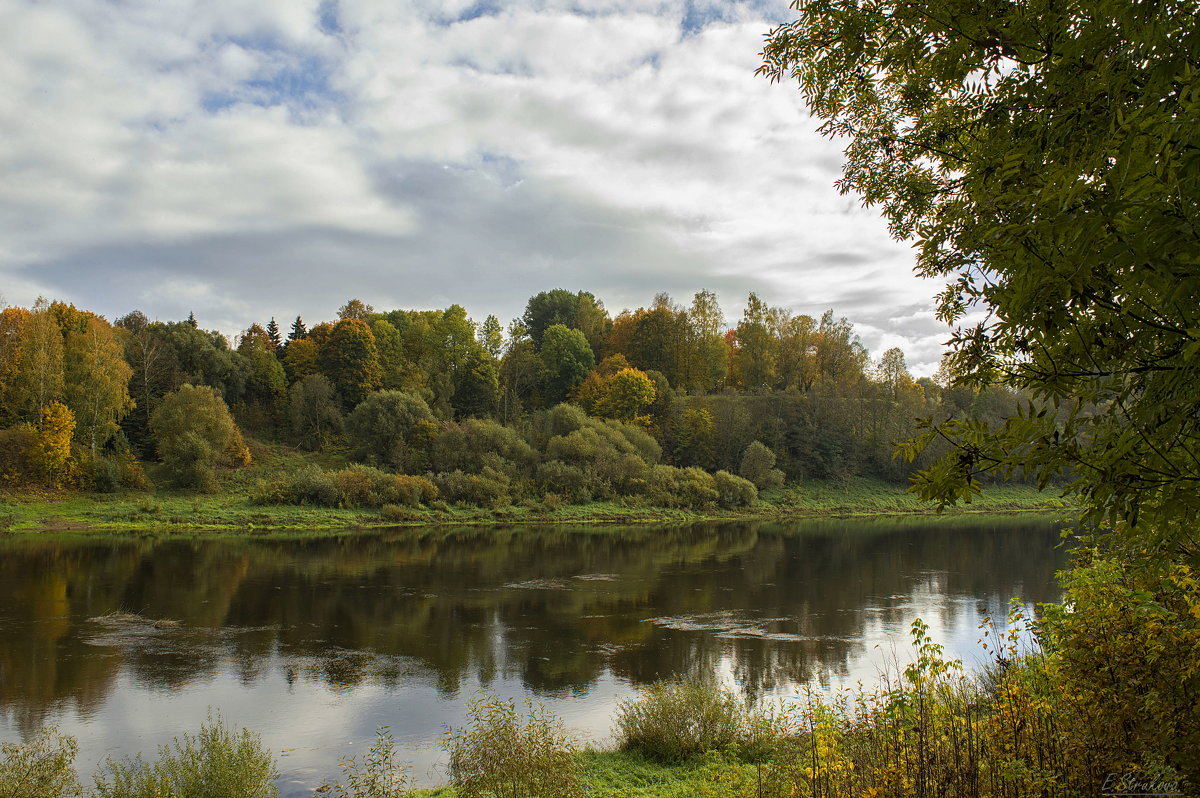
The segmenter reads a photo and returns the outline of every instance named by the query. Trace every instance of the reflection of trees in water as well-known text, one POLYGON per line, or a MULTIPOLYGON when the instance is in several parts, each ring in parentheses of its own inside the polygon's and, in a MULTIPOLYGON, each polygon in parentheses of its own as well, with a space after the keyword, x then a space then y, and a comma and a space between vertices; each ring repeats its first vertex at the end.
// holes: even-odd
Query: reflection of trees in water
POLYGON ((0 645, 0 709, 14 713, 22 729, 35 728, 58 701, 74 701, 84 711, 101 703, 121 666, 149 688, 174 687, 227 668, 249 685, 280 659, 289 679, 316 679, 347 690, 368 680, 389 685, 417 677, 434 681, 442 693, 457 694, 465 677, 484 682, 518 676, 529 689, 545 694, 584 693, 607 669, 638 684, 669 676, 710 674, 725 660, 750 694, 810 678, 818 670, 843 671, 865 627, 905 616, 905 603, 931 578, 949 594, 1006 595, 1018 588, 1028 601, 1051 600, 1058 558, 1044 555, 1056 538, 1043 522, 1020 525, 829 522, 794 527, 751 524, 604 531, 483 529, 255 540, 207 538, 158 540, 14 541, 0 548, 0 592, 4 590, 0 645), (105 632, 87 619, 118 610, 182 621, 182 628, 123 634, 105 632))

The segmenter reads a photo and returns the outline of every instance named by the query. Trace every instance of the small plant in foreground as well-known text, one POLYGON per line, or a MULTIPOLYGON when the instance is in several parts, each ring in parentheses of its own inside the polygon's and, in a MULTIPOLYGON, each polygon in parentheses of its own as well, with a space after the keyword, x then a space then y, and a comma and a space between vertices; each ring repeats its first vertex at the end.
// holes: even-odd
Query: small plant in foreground
POLYGON ((210 716, 195 737, 186 733, 171 744, 159 746, 158 759, 152 764, 147 764, 139 757, 118 762, 110 759, 96 776, 97 794, 102 798, 205 798, 273 798, 279 793, 275 783, 278 773, 272 754, 263 748, 259 736, 245 729, 235 731, 225 726, 220 716, 210 716))
POLYGON ((43 730, 29 742, 23 744, 11 743, 0 744, 0 798, 66 798, 81 795, 80 786, 72 765, 77 749, 75 738, 60 734, 54 727, 43 730))
POLYGON ((333 794, 339 798, 402 798, 408 790, 408 779, 404 765, 399 762, 394 739, 386 726, 377 731, 376 740, 360 763, 353 756, 338 763, 347 784, 339 782, 333 786, 333 794))
POLYGON ((449 774, 459 798, 576 798, 583 794, 573 740, 557 717, 540 705, 527 704, 527 714, 518 713, 513 700, 505 700, 493 695, 471 701, 468 706, 468 728, 447 730, 442 744, 449 752, 449 774))
POLYGON ((653 684, 638 697, 621 703, 616 720, 618 744, 625 750, 638 750, 653 758, 668 762, 682 761, 712 751, 751 745, 754 754, 769 745, 764 729, 771 725, 765 716, 759 717, 746 708, 736 694, 706 682, 665 681, 653 684))

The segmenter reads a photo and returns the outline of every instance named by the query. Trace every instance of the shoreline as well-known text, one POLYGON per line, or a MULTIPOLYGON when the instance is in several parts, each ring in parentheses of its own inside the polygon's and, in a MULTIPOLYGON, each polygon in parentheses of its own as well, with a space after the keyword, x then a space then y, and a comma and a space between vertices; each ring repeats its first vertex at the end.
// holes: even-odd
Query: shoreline
POLYGON ((172 532, 287 533, 317 531, 519 524, 532 526, 611 525, 681 525, 706 522, 803 520, 820 518, 939 517, 1070 512, 1074 505, 1053 493, 1019 485, 990 486, 973 503, 949 508, 940 513, 899 486, 877 480, 857 479, 842 483, 805 483, 771 491, 753 507, 734 509, 710 508, 671 508, 616 501, 562 506, 551 511, 539 506, 517 505, 495 509, 457 506, 442 509, 406 508, 402 518, 370 508, 333 508, 297 505, 254 505, 241 493, 193 494, 188 493, 32 494, 0 495, 0 534, 17 535, 69 532, 112 534, 135 532, 172 532))

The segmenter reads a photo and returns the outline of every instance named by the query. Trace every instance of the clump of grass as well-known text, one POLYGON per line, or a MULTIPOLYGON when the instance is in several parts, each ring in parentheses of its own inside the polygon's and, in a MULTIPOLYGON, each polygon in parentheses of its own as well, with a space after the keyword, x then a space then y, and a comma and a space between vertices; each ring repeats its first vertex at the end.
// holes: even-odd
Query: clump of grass
POLYGON ((505 700, 494 695, 469 702, 467 714, 469 725, 461 729, 448 729, 442 743, 449 753, 448 771, 459 798, 579 798, 584 792, 575 755, 575 743, 560 719, 540 705, 528 704, 526 713, 518 713, 513 699, 505 700))
POLYGON ((110 759, 96 776, 96 788, 99 798, 161 798, 165 796, 186 796, 190 798, 224 798, 228 796, 243 798, 274 798, 279 793, 274 781, 279 774, 271 753, 263 747, 257 735, 245 729, 235 731, 226 726, 219 715, 210 715, 196 736, 185 733, 170 745, 159 746, 157 761, 148 764, 139 757, 117 761, 110 759))
POLYGON ((621 703, 617 709, 616 732, 619 748, 630 751, 635 750, 662 762, 680 762, 714 751, 734 749, 749 759, 760 759, 768 755, 782 729, 782 722, 776 714, 749 709, 735 693, 707 682, 664 681, 651 685, 638 697, 621 703))
POLYGON ((82 795, 81 788, 73 767, 73 761, 77 751, 77 744, 73 737, 60 734, 54 727, 43 730, 30 741, 24 744, 10 743, 0 744, 0 798, 69 798, 82 795))

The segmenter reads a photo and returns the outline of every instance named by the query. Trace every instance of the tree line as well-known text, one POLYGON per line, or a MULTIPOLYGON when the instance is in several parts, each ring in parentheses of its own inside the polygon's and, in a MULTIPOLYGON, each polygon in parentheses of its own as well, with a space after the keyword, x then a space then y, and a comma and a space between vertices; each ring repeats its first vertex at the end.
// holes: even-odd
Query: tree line
MULTIPOLYGON (((744 484, 707 482, 715 471, 747 478, 759 488, 776 487, 786 479, 845 478, 859 473, 900 480, 919 464, 897 463, 891 445, 911 435, 918 416, 1003 418, 1018 400, 1009 390, 953 388, 944 374, 914 381, 898 348, 873 361, 848 320, 828 311, 819 319, 769 306, 752 292, 737 324, 728 324, 715 294, 701 290, 686 307, 660 293, 649 306, 612 315, 593 294, 556 289, 531 296, 522 315, 504 327, 494 315, 476 324, 459 304, 440 310, 377 310, 358 299, 348 300, 334 319, 309 326, 297 315, 285 334, 276 320, 250 324, 232 343, 220 332, 202 329, 195 317, 162 323, 136 310, 113 321, 63 302, 40 300, 31 308, 9 307, 0 312, 0 477, 6 484, 43 483, 108 490, 148 484, 141 463, 162 461, 167 479, 181 486, 215 489, 217 468, 250 462, 244 435, 314 451, 332 448, 383 472, 435 476, 442 494, 492 504, 554 492, 576 502, 636 493, 670 505, 669 495, 650 486, 656 473, 678 493, 688 481, 703 481, 701 493, 745 497, 744 484), (467 486, 463 479, 501 484, 467 486)), ((326 503, 347 502, 344 491, 326 503)))

